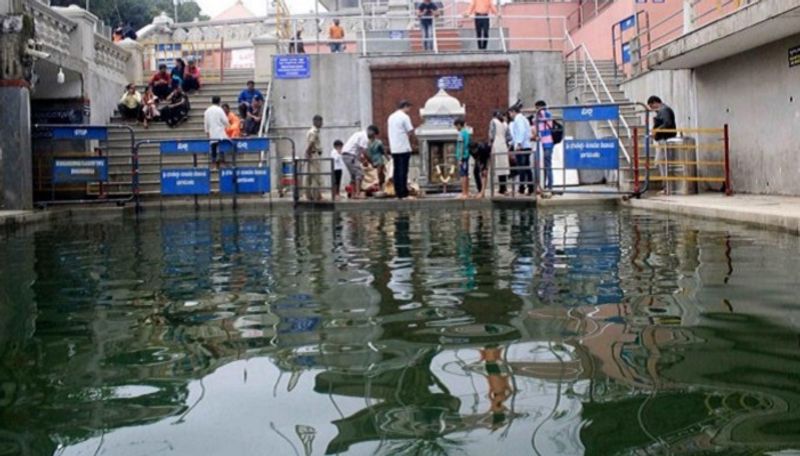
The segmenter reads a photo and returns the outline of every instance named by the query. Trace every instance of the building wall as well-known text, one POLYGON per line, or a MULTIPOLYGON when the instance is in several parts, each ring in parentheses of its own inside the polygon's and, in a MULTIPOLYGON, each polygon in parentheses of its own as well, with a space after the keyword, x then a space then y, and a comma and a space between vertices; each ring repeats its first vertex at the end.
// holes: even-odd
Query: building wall
POLYGON ((422 125, 422 119, 418 111, 424 106, 426 101, 438 92, 437 81, 440 76, 457 75, 464 78, 464 90, 448 92, 468 107, 465 119, 468 125, 475 127, 475 140, 486 141, 487 129, 483 127, 489 124, 493 110, 507 107, 509 96, 509 71, 510 63, 506 60, 487 60, 456 64, 450 63, 443 63, 439 65, 423 64, 396 63, 371 67, 373 117, 382 131, 382 138, 386 140, 386 119, 394 112, 398 101, 406 99, 413 103, 411 116, 413 125, 422 125))
MULTIPOLYGON (((800 168, 797 164, 800 115, 800 67, 789 68, 787 60, 788 49, 800 43, 800 34, 717 62, 691 70, 652 71, 625 82, 622 86, 629 99, 643 101, 650 95, 658 95, 675 110, 679 128, 721 128, 726 124, 730 125, 731 167, 734 191, 743 193, 800 196, 800 168)), ((709 160, 722 160, 722 151, 705 152, 701 158, 709 160)), ((718 170, 701 168, 701 175, 717 176, 722 174, 718 170)), ((692 133, 693 136, 708 140, 710 136, 692 133)))
POLYGON ((800 43, 800 34, 696 69, 695 73, 700 125, 716 127, 726 123, 731 125, 731 156, 734 190, 742 192, 761 194, 800 195, 800 167, 798 163, 798 152, 800 116, 800 67, 788 68, 788 49, 800 43))

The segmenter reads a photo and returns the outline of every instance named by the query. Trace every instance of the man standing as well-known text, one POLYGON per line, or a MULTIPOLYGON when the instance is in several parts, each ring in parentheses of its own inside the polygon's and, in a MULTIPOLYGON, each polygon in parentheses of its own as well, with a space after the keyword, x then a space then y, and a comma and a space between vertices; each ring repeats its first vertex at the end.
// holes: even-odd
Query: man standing
POLYGON ((354 199, 360 199, 362 190, 361 187, 364 174, 361 162, 362 157, 367 153, 370 143, 374 140, 377 135, 378 130, 376 126, 372 125, 365 130, 355 133, 349 138, 343 147, 342 152, 342 159, 350 175, 353 188, 353 195, 354 199))
POLYGON ((218 154, 219 144, 219 140, 229 139, 225 129, 229 127, 228 117, 220 105, 222 99, 218 96, 214 96, 210 107, 205 110, 204 117, 204 128, 209 137, 212 141, 211 146, 211 159, 219 168, 219 163, 224 161, 222 154, 218 154))
POLYGON ((534 194, 534 190, 533 173, 530 167, 531 143, 531 127, 530 123, 524 115, 520 112, 520 108, 515 106, 509 109, 509 114, 513 119, 511 127, 511 131, 513 142, 513 148, 518 169, 519 183, 519 193, 524 195, 527 186, 529 196, 534 194))
POLYGON ((535 138, 541 147, 543 155, 544 179, 544 186, 546 190, 553 190, 553 179, 552 158, 554 147, 554 141, 552 133, 553 124, 552 119, 552 115, 547 108, 546 101, 540 100, 535 103, 537 110, 536 134, 535 138))
POLYGON ((333 20, 333 23, 329 29, 329 38, 330 42, 329 44, 331 53, 339 53, 343 52, 344 45, 343 41, 345 37, 345 33, 344 28, 340 25, 340 21, 338 18, 333 20))
POLYGON ((490 26, 490 14, 498 15, 497 9, 493 3, 493 0, 472 0, 471 4, 464 17, 468 17, 474 14, 478 49, 481 50, 486 50, 488 45, 490 26))
POLYGON ((438 6, 431 0, 424 0, 419 5, 417 12, 417 16, 420 18, 420 22, 423 38, 423 46, 425 51, 432 51, 434 48, 433 29, 434 25, 434 19, 438 14, 438 6))
MULTIPOLYGON (((655 156, 655 160, 658 164, 659 173, 662 178, 667 177, 668 173, 668 165, 664 162, 668 161, 666 144, 668 140, 677 137, 677 128, 674 111, 657 96, 652 96, 648 99, 647 104, 650 110, 657 113, 653 121, 653 132, 654 138, 657 144, 655 156)), ((667 182, 664 182, 664 189, 668 187, 667 182)), ((665 191, 660 192, 665 194, 665 191)))
POLYGON ((320 161, 322 152, 322 145, 320 135, 320 131, 323 125, 323 118, 319 115, 315 115, 313 119, 313 124, 306 134, 306 142, 305 157, 307 160, 305 185, 306 189, 306 198, 310 201, 322 201, 321 191, 322 185, 320 161))
POLYGON ((393 180, 397 197, 402 200, 409 196, 408 187, 408 174, 411 155, 412 150, 410 136, 414 129, 409 114, 412 105, 409 101, 403 100, 398 104, 398 108, 388 119, 388 134, 390 150, 393 158, 393 180))

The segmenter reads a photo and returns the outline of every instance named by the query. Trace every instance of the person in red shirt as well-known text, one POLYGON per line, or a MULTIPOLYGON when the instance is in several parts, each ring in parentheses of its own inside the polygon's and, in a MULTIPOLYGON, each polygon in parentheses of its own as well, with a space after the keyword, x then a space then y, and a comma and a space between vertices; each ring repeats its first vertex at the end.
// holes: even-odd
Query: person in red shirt
POLYGON ((172 92, 172 86, 171 88, 172 78, 165 63, 159 66, 159 71, 152 77, 149 85, 152 87, 153 92, 159 100, 164 101, 172 92))
POLYGON ((189 93, 195 91, 200 90, 201 86, 200 79, 200 70, 195 61, 190 59, 187 66, 184 71, 183 82, 183 88, 185 92, 189 93))

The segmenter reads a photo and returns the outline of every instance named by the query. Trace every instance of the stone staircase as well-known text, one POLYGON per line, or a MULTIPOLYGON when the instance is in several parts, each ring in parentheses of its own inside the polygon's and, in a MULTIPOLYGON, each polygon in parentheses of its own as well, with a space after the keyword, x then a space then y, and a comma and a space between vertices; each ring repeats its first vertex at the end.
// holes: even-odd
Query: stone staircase
MULTIPOLYGON (((610 60, 597 60, 595 64, 597 71, 587 61, 585 73, 580 65, 577 69, 570 63, 566 64, 567 77, 567 91, 569 103, 579 104, 616 103, 629 103, 642 100, 629 100, 620 86, 621 80, 615 73, 614 62, 610 60), (608 90, 603 87, 603 82, 608 90)), ((634 146, 633 136, 634 128, 638 128, 640 157, 644 155, 644 118, 641 114, 642 106, 622 106, 621 111, 621 117, 627 124, 627 128, 622 121, 614 122, 610 125, 606 122, 595 122, 592 126, 596 138, 614 137, 617 129, 623 149, 627 151, 628 156, 620 149, 620 174, 621 190, 626 191, 633 191, 634 173, 633 164, 634 146)), ((644 179, 646 168, 644 163, 640 163, 639 170, 641 183, 644 179)), ((656 167, 651 165, 651 173, 656 172, 656 167)), ((609 180, 615 180, 617 176, 609 176, 609 180)), ((651 183, 651 190, 655 185, 651 183)))
MULTIPOLYGON (((134 129, 137 142, 146 140, 161 141, 169 141, 207 138, 203 123, 204 111, 210 106, 212 96, 219 95, 224 103, 230 104, 232 109, 236 110, 238 96, 248 80, 253 79, 253 70, 226 70, 224 82, 209 82, 204 84, 201 90, 190 95, 191 108, 188 120, 176 128, 171 128, 162 122, 154 122, 147 130, 140 124, 125 121, 116 115, 109 121, 114 124, 130 125, 134 129)), ((130 195, 131 181, 131 163, 130 136, 127 132, 110 130, 106 151, 109 158, 109 183, 104 186, 110 195, 130 195)), ((142 196, 155 196, 160 194, 160 153, 158 144, 143 145, 139 150, 140 190, 142 196)), ((193 157, 189 155, 163 156, 163 168, 191 168, 193 164, 193 157)), ((242 166, 257 166, 259 158, 259 154, 247 154, 237 156, 237 165, 242 166)), ((218 192, 218 172, 211 171, 212 193, 218 192)), ((257 88, 266 96, 268 84, 256 81, 257 88)), ((198 155, 198 166, 205 167, 209 157, 198 155)))
MULTIPOLYGON (((463 50, 463 44, 461 40, 459 29, 453 28, 447 28, 437 27, 436 32, 436 40, 439 52, 457 52, 463 50)), ((424 48, 421 29, 414 29, 409 32, 409 36, 411 51, 416 53, 429 52, 424 50, 424 48)))

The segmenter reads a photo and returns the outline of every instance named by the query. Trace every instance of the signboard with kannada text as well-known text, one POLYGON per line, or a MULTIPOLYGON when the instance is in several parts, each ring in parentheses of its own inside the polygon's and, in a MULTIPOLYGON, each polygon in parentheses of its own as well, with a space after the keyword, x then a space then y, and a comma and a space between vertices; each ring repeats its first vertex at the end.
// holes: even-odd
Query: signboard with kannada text
POLYGON ((185 141, 168 141, 160 143, 160 150, 162 154, 207 154, 211 151, 210 140, 187 140, 185 141))
POLYGON ((161 194, 166 196, 189 195, 208 195, 210 192, 210 173, 209 169, 191 168, 183 169, 161 169, 161 194))
MULTIPOLYGON (((258 153, 269 150, 270 146, 269 138, 248 138, 246 139, 237 139, 233 141, 236 146, 237 153, 258 153)), ((231 152, 231 143, 227 142, 220 142, 220 150, 223 152, 231 152)))
POLYGON ((307 55, 279 55, 274 57, 274 74, 276 79, 307 79, 311 77, 311 72, 310 57, 307 55))
POLYGON ((108 129, 105 127, 90 127, 55 127, 51 128, 52 135, 52 139, 63 140, 107 140, 108 136, 108 129))
POLYGON ((564 108, 563 113, 563 120, 571 122, 579 122, 611 120, 618 120, 620 111, 618 105, 587 105, 585 106, 579 106, 564 108))
POLYGON ((789 67, 800 66, 800 46, 796 46, 788 50, 788 55, 789 67))
POLYGON ((450 75, 446 76, 443 76, 438 79, 437 86, 440 90, 441 89, 448 91, 460 91, 464 89, 464 77, 459 75, 450 75))
POLYGON ((614 137, 609 139, 583 140, 564 140, 565 168, 569 169, 590 170, 614 170, 619 168, 619 143, 614 137))
POLYGON ((235 192, 239 194, 251 194, 266 193, 271 191, 270 178, 270 168, 263 168, 248 167, 244 168, 236 168, 237 179, 235 190, 233 178, 234 169, 224 169, 220 170, 220 192, 231 194, 235 192))
POLYGON ((53 173, 52 177, 55 184, 70 183, 108 182, 108 160, 104 157, 97 157, 95 158, 56 158, 53 162, 53 173))
POLYGON ((632 15, 627 18, 619 22, 622 31, 624 31, 634 27, 636 24, 636 15, 632 15))

